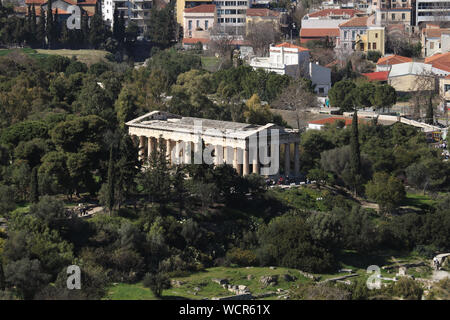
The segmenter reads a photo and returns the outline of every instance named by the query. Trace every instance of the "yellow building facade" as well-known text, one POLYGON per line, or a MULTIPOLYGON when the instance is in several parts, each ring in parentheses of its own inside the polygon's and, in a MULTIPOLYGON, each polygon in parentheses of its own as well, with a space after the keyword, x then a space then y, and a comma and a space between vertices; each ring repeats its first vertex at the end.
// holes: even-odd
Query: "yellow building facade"
POLYGON ((384 27, 369 27, 366 31, 366 33, 361 35, 357 35, 357 40, 355 44, 355 50, 360 51, 366 52, 371 51, 379 51, 384 57, 385 51, 385 31, 384 27))

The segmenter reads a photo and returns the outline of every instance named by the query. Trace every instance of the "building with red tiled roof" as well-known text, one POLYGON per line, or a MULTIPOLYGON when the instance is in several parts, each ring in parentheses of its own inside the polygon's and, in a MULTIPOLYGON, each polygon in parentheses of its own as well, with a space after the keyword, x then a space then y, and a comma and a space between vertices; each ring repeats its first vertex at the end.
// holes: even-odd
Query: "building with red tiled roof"
POLYGON ((203 4, 205 5, 200 5, 190 8, 185 8, 184 11, 186 13, 214 13, 216 9, 216 5, 212 4, 203 4))
POLYGON ((282 43, 274 46, 278 48, 282 47, 285 48, 289 48, 298 49, 298 51, 309 51, 309 49, 299 46, 286 42, 284 42, 282 43))
POLYGON ((359 51, 367 53, 369 51, 379 51, 383 56, 385 51, 385 28, 376 24, 375 21, 375 15, 371 15, 371 16, 355 17, 339 25, 340 34, 337 43, 337 47, 344 50, 353 51, 359 51))
POLYGON ((362 16, 364 17, 355 17, 345 22, 340 24, 339 27, 353 28, 358 27, 363 27, 363 28, 367 27, 368 19, 370 17, 366 16, 362 16))
MULTIPOLYGON (((75 5, 79 6, 83 13, 84 12, 90 17, 94 15, 96 10, 97 0, 86 0, 82 1, 78 0, 52 0, 52 13, 58 13, 60 21, 65 21, 71 14, 69 11, 69 6, 75 5)), ((46 12, 48 0, 25 0, 25 8, 33 6, 35 7, 36 16, 39 18, 41 15, 42 11, 46 12)), ((23 10, 21 9, 16 10, 20 14, 23 10)), ((27 14, 25 11, 25 15, 27 14)))
POLYGON ((328 9, 325 9, 308 14, 308 18, 319 18, 340 19, 348 19, 354 17, 354 16, 360 14, 364 14, 361 11, 353 9, 337 9, 332 8, 328 9))
POLYGON ((327 37, 335 43, 337 38, 339 37, 339 25, 358 15, 362 14, 362 12, 354 9, 325 9, 305 15, 302 19, 302 23, 300 33, 300 42, 305 43, 311 40, 323 40, 327 37))
POLYGON ((441 28, 438 26, 433 26, 427 25, 427 28, 422 29, 421 35, 422 53, 423 57, 428 57, 438 53, 442 53, 450 51, 450 28, 441 28))
POLYGON ((425 62, 426 64, 430 64, 435 68, 446 71, 450 72, 450 52, 448 52, 444 53, 436 54, 430 57, 425 58, 425 62))
POLYGON ((425 58, 425 63, 442 62, 450 62, 450 52, 446 52, 448 53, 441 53, 430 56, 425 58))
MULTIPOLYGON (((335 117, 330 117, 322 119, 310 121, 308 123, 308 130, 312 129, 316 130, 320 130, 326 125, 331 125, 339 121, 343 122, 343 127, 351 126, 352 122, 352 118, 350 117, 338 116, 333 116, 335 117)), ((366 120, 359 118, 357 123, 367 123, 367 120, 366 120)))
POLYGON ((389 71, 381 71, 377 72, 367 73, 362 73, 362 75, 366 77, 369 81, 385 82, 389 81, 388 80, 389 71))
POLYGON ((376 64, 379 65, 391 65, 395 64, 408 62, 412 62, 412 58, 398 55, 393 54, 395 55, 390 55, 379 58, 379 59, 376 64))
POLYGON ((337 28, 301 28, 300 33, 300 43, 305 43, 312 40, 324 40, 328 38, 331 42, 335 43, 337 37, 339 37, 339 29, 337 28))
POLYGON ((389 55, 379 58, 379 59, 376 64, 376 70, 377 72, 382 71, 388 71, 390 70, 392 65, 409 62, 411 62, 414 60, 411 58, 398 55, 389 55))
POLYGON ((216 25, 217 20, 216 5, 212 4, 206 4, 204 5, 200 5, 190 8, 184 9, 183 16, 183 20, 184 24, 183 27, 184 34, 184 38, 201 38, 205 39, 209 38, 209 34, 211 29, 216 25))
POLYGON ((204 44, 208 44, 210 41, 210 39, 208 38, 183 38, 182 43, 185 44, 196 44, 200 42, 200 43, 204 44))

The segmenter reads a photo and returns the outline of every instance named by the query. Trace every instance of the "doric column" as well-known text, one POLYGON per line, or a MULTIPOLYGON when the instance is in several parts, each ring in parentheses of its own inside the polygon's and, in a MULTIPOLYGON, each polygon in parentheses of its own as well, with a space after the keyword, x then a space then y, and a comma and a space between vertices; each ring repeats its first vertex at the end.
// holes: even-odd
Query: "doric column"
POLYGON ((285 164, 284 169, 285 167, 285 175, 289 175, 290 173, 290 145, 291 144, 287 143, 285 145, 285 154, 284 158, 285 164))
POLYGON ((223 164, 224 160, 223 155, 223 146, 219 145, 215 145, 214 148, 214 153, 215 155, 214 160, 214 164, 217 166, 223 164))
POLYGON ((184 159, 183 163, 186 164, 191 164, 192 162, 191 160, 192 144, 190 141, 187 141, 183 143, 185 144, 184 148, 184 159))
POLYGON ((154 152, 155 148, 154 140, 153 137, 148 137, 148 151, 147 149, 148 160, 150 161, 152 153, 154 152))
POLYGON ((145 150, 144 152, 145 144, 145 137, 143 136, 139 136, 139 149, 138 158, 140 161, 144 160, 145 150))
POLYGON ((234 163, 233 159, 234 155, 234 151, 233 148, 226 146, 224 146, 224 162, 228 164, 232 164, 234 163))
POLYGON ((238 175, 241 175, 241 170, 240 165, 238 160, 238 156, 239 150, 236 146, 234 149, 234 153, 233 166, 236 171, 237 171, 238 175))
POLYGON ((247 148, 246 147, 243 151, 243 175, 248 175, 249 173, 249 152, 247 148))
POLYGON ((258 152, 256 152, 252 160, 252 172, 256 174, 259 174, 259 169, 258 156, 258 152))
POLYGON ((165 139, 166 145, 166 157, 168 160, 170 164, 171 162, 171 140, 169 139, 165 139))
POLYGON ((202 164, 203 162, 203 155, 202 144, 201 139, 200 141, 196 141, 192 144, 194 144, 194 164, 202 164))
POLYGON ((294 144, 294 173, 297 177, 299 174, 300 163, 299 154, 299 144, 300 143, 296 142, 294 144))
POLYGON ((180 157, 181 149, 181 143, 183 142, 179 141, 176 141, 175 146, 175 156, 174 160, 176 164, 181 164, 181 155, 180 157))

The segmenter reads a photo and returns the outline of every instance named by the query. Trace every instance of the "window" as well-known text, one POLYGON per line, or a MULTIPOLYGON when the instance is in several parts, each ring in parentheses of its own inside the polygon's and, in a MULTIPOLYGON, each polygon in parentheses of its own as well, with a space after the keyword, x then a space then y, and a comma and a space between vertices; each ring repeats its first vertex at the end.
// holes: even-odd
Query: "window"
POLYGON ((196 20, 196 27, 199 28, 200 28, 200 21, 198 20, 196 20))
POLYGON ((434 42, 430 42, 430 49, 434 49, 434 42))
POLYGON ((192 20, 189 20, 188 23, 188 30, 192 30, 192 20))
POLYGON ((352 40, 354 40, 356 35, 356 32, 354 31, 352 31, 352 40))
POLYGON ((375 33, 375 38, 378 38, 378 33, 375 33))
POLYGON ((373 42, 372 47, 373 50, 376 50, 377 49, 376 42, 373 42))
POLYGON ((450 84, 445 84, 444 89, 445 93, 446 92, 450 91, 450 84))
POLYGON ((384 20, 385 20, 385 16, 384 12, 381 16, 381 19, 384 20))
POLYGON ((395 20, 395 14, 392 14, 392 20, 395 20))
POLYGON ((364 51, 364 43, 360 43, 360 50, 363 51, 364 51))
POLYGON ((322 87, 321 87, 318 89, 318 93, 321 94, 325 93, 324 92, 324 88, 322 87))
POLYGON ((368 43, 368 50, 371 50, 371 43, 368 43))
POLYGON ((406 14, 404 13, 402 13, 402 20, 405 20, 406 18, 406 14))
POLYGON ((207 20, 205 20, 205 30, 209 29, 208 28, 208 25, 209 21, 207 20))

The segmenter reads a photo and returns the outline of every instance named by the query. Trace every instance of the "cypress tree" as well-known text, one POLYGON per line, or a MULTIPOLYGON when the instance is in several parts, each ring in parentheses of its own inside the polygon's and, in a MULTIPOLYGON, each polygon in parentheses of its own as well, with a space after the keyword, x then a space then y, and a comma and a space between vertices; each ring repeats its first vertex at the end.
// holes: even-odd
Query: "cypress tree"
POLYGON ((37 38, 37 25, 36 16, 35 5, 33 4, 31 8, 31 15, 30 28, 31 38, 32 36, 31 42, 34 43, 36 38, 37 38))
POLYGON ((37 40, 39 44, 40 47, 44 47, 45 45, 46 30, 45 21, 45 15, 42 11, 41 13, 41 17, 39 18, 37 34, 37 40))
POLYGON ((114 40, 115 38, 118 42, 119 40, 119 35, 118 37, 119 30, 120 18, 119 13, 117 7, 114 8, 113 19, 113 27, 112 25, 113 34, 114 40))
POLYGON ((31 43, 30 42, 32 38, 31 29, 31 19, 32 21, 31 7, 29 4, 27 7, 27 12, 25 24, 26 38, 27 43, 31 43))
POLYGON ((56 44, 58 41, 60 34, 58 18, 58 10, 56 7, 55 12, 53 19, 53 22, 52 27, 53 25, 52 33, 53 31, 52 38, 54 43, 52 44, 56 44))
POLYGON ((59 42, 64 46, 71 45, 71 40, 69 31, 67 27, 66 23, 62 23, 61 27, 61 31, 59 37, 59 42))
POLYGON ((81 42, 83 45, 87 45, 89 41, 89 35, 90 31, 89 24, 89 19, 86 12, 84 11, 82 12, 81 23, 81 42))
POLYGON ((433 124, 434 113, 432 101, 432 97, 430 94, 428 98, 428 103, 427 107, 425 123, 429 124, 433 124))
POLYGON ((97 48, 105 41, 106 37, 106 31, 104 26, 102 17, 101 6, 97 5, 95 13, 91 21, 89 36, 89 43, 90 43, 92 47, 97 48))
POLYGON ((52 4, 52 0, 50 0, 47 2, 47 6, 46 25, 46 34, 48 46, 51 47, 53 44, 53 34, 54 36, 53 23, 52 4))
POLYGON ((117 39, 121 44, 124 43, 125 39, 125 22, 124 11, 121 11, 120 16, 118 27, 118 39, 117 39))
POLYGON ((31 179, 30 192, 30 201, 33 203, 37 203, 39 200, 38 181, 38 171, 37 167, 34 167, 32 171, 31 179))
POLYGON ((360 148, 359 141, 358 122, 357 111, 356 107, 353 114, 352 125, 352 129, 350 150, 351 150, 350 160, 351 170, 353 178, 354 184, 354 193, 357 193, 361 178, 361 167, 360 148))
POLYGON ((114 172, 114 168, 113 151, 113 147, 111 146, 110 150, 110 154, 108 166, 108 172, 107 187, 106 204, 108 208, 109 212, 110 216, 111 214, 114 206, 115 200, 114 187, 115 189, 114 172))

